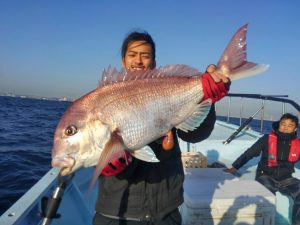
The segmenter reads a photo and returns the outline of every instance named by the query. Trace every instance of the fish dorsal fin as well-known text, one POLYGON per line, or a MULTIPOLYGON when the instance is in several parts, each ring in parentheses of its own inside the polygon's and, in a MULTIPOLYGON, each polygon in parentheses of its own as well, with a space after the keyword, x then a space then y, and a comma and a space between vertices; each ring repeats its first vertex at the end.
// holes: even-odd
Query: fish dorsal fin
POLYGON ((123 69, 122 68, 119 72, 116 68, 112 68, 110 65, 106 70, 105 68, 102 74, 102 77, 98 84, 98 87, 100 87, 115 83, 126 80, 127 78, 127 74, 125 70, 123 69))
POLYGON ((173 65, 168 65, 157 69, 142 71, 134 71, 132 72, 123 70, 122 68, 119 72, 116 68, 109 67, 103 71, 102 76, 102 78, 98 85, 98 87, 102 87, 108 85, 120 82, 123 82, 131 80, 138 80, 156 78, 169 77, 173 76, 182 77, 187 77, 198 76, 202 74, 196 69, 186 65, 179 64, 175 64, 173 65))
POLYGON ((176 64, 172 65, 168 65, 161 67, 158 69, 159 73, 153 77, 168 77, 173 76, 188 77, 197 76, 201 75, 201 72, 200 72, 196 69, 187 65, 179 64, 176 64))
POLYGON ((200 126, 200 125, 204 120, 207 116, 210 110, 212 104, 211 99, 208 99, 198 104, 194 111, 190 117, 180 124, 176 126, 176 128, 186 132, 194 130, 198 127, 200 126))
POLYGON ((131 153, 133 157, 134 155, 134 157, 143 161, 150 162, 159 162, 159 160, 157 159, 155 154, 151 148, 147 145, 141 148, 142 149, 135 150, 132 152, 131 153))

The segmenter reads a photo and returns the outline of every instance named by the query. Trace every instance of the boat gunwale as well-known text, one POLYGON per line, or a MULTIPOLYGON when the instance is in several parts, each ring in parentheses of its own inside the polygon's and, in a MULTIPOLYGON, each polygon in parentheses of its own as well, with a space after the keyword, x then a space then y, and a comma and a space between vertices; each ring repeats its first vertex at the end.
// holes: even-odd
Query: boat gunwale
POLYGON ((49 192, 51 188, 55 186, 59 172, 59 168, 52 168, 36 183, 18 200, 6 211, 0 216, 0 224, 10 225, 11 224, 15 224, 20 221, 36 206, 38 201, 49 192))

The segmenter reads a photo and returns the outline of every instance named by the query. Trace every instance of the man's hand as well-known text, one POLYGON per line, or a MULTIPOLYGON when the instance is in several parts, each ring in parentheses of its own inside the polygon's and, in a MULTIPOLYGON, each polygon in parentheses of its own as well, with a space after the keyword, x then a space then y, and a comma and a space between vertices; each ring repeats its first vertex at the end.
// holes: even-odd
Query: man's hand
POLYGON ((216 69, 216 66, 213 64, 211 64, 207 67, 206 72, 207 73, 209 73, 215 82, 216 83, 222 82, 226 84, 226 83, 230 82, 230 79, 226 76, 222 74, 218 73, 215 73, 216 69))
POLYGON ((216 73, 216 66, 212 64, 207 67, 207 68, 206 72, 202 75, 202 83, 204 95, 204 100, 209 98, 212 99, 212 103, 214 103, 224 97, 228 93, 229 89, 231 83, 229 78, 222 74, 216 73))
POLYGON ((229 168, 227 168, 223 170, 224 172, 231 173, 233 174, 237 172, 237 170, 233 167, 229 168))

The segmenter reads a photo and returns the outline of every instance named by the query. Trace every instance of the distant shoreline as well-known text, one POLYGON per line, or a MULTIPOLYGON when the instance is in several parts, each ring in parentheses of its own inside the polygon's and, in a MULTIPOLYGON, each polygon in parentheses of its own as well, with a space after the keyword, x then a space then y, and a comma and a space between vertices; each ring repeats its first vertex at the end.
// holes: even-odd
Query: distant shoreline
POLYGON ((43 100, 56 101, 71 102, 74 101, 66 97, 53 97, 49 98, 43 97, 31 96, 25 95, 21 95, 9 93, 0 93, 0 96, 3 97, 21 98, 26 99, 30 99, 43 100))

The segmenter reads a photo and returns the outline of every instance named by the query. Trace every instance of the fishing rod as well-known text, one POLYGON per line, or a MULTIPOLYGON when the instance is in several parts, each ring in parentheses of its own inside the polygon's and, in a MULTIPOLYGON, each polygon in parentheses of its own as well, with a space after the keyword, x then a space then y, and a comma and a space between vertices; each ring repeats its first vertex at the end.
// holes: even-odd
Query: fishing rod
POLYGON ((251 116, 241 125, 240 126, 226 141, 223 141, 223 144, 226 145, 230 143, 240 132, 241 131, 253 120, 254 116, 264 108, 264 105, 263 105, 251 116))
POLYGON ((69 183, 70 183, 74 175, 74 174, 67 176, 61 176, 59 172, 58 178, 57 176, 58 184, 53 193, 51 198, 47 197, 43 197, 41 206, 42 210, 41 214, 42 218, 40 225, 48 225, 51 223, 52 219, 58 218, 62 215, 56 213, 60 205, 64 191, 69 183))

